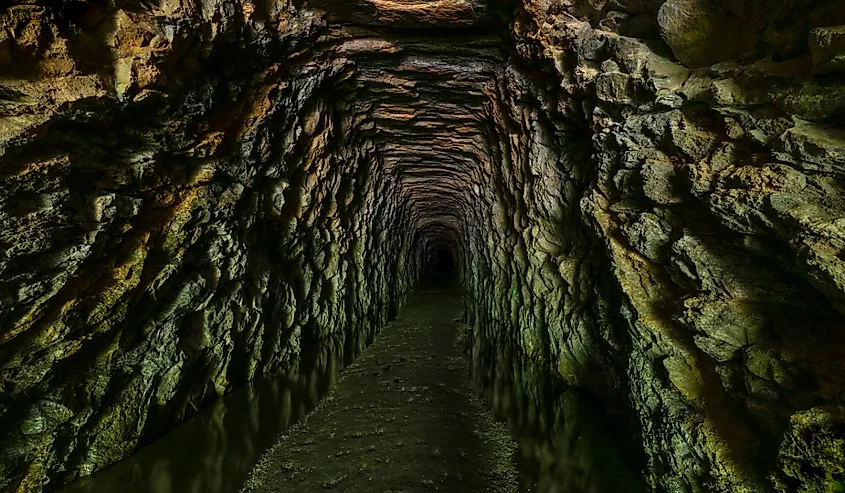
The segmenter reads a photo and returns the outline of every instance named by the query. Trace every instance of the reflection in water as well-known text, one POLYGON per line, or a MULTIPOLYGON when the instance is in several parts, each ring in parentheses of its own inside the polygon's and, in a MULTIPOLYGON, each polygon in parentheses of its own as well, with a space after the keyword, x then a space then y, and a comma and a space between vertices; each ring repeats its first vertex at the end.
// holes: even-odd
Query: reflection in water
POLYGON ((329 390, 340 371, 358 355, 372 335, 362 334, 357 337, 325 341, 302 356, 292 369, 282 374, 257 379, 252 383, 229 394, 134 455, 100 472, 70 484, 61 493, 237 493, 255 464, 266 449, 273 445, 277 436, 310 411, 329 390))
MULTIPOLYGON (((160 439, 113 466, 69 485, 61 493, 237 493, 263 452, 275 443, 276 437, 313 408, 331 387, 340 371, 352 361, 372 338, 372 333, 346 339, 325 341, 304 355, 292 369, 282 374, 257 380, 219 400, 160 439)), ((471 373, 476 390, 482 393, 498 418, 508 423, 519 443, 519 458, 523 491, 549 493, 636 493, 644 491, 614 448, 610 439, 599 428, 596 415, 576 390, 566 388, 543 368, 520 356, 512 345, 480 336, 477 332, 470 337, 471 373)))
MULTIPOLYGON (((472 383, 492 408, 497 418, 507 423, 519 444, 519 458, 522 491, 549 493, 636 493, 645 491, 641 482, 636 479, 614 446, 606 428, 601 428, 599 413, 590 407, 578 390, 566 387, 562 382, 552 377, 547 370, 520 355, 514 346, 500 338, 492 340, 477 330, 469 337, 472 383)), ((504 328, 488 331, 493 334, 504 334, 504 328)))

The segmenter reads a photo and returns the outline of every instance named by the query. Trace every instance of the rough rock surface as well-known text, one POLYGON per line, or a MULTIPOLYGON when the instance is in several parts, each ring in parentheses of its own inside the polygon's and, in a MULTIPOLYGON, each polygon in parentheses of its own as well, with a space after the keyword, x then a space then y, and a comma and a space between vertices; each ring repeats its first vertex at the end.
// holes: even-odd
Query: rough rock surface
MULTIPOLYGON (((12 32, 35 32, 32 74, 4 79, 4 135, 0 195, 0 303, 3 331, 0 337, 2 444, 0 490, 35 491, 48 479, 57 484, 111 464, 215 398, 260 373, 288 366, 304 348, 339 331, 371 332, 390 318, 416 276, 416 263, 407 255, 412 238, 410 216, 373 140, 356 118, 367 109, 344 107, 360 85, 349 59, 299 51, 316 43, 318 19, 311 13, 250 11, 250 5, 231 3, 184 5, 174 2, 150 10, 139 4, 132 10, 90 6, 56 13, 35 5, 16 6, 3 12, 12 32), (89 68, 95 59, 86 50, 102 49, 109 63, 89 68)), ((12 38, 15 70, 27 64, 26 38, 12 38)))
POLYGON ((474 294, 466 306, 474 323, 495 333, 506 331, 530 357, 545 362, 570 385, 588 387, 614 404, 607 412, 628 427, 627 445, 649 485, 657 491, 829 491, 843 485, 843 388, 838 377, 845 369, 842 333, 845 293, 843 171, 843 78, 812 75, 811 66, 835 65, 835 56, 818 54, 837 39, 809 29, 826 22, 841 23, 842 3, 809 2, 799 7, 777 2, 741 13, 721 8, 718 2, 673 2, 647 4, 588 2, 526 3, 513 24, 520 67, 547 67, 542 74, 506 70, 490 112, 494 130, 486 136, 495 168, 480 200, 491 205, 472 206, 460 233, 466 283, 474 294), (671 10, 691 8, 702 3, 721 12, 709 20, 737 18, 755 28, 763 41, 733 54, 722 53, 717 31, 699 22, 694 54, 668 32, 690 20, 670 17, 671 10), (659 29, 632 30, 630 18, 645 15, 657 20, 659 29), (794 31, 773 38, 773 30, 789 17, 794 31))
POLYGON ((387 321, 438 250, 452 251, 465 286, 467 319, 480 336, 505 338, 567 385, 585 388, 604 401, 634 468, 654 491, 830 492, 845 483, 845 334, 845 85, 842 50, 845 3, 841 0, 518 0, 325 0, 301 2, 235 0, 71 1, 46 3, 21 0, 0 12, 0 408, 0 489, 27 491, 49 488, 108 465, 256 373, 286 367, 305 346, 339 331, 371 331, 387 321))

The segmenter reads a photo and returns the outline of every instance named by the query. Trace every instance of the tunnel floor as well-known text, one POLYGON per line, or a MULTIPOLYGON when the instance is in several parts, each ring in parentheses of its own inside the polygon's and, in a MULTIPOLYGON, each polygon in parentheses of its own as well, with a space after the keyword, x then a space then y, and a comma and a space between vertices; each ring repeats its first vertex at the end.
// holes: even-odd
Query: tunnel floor
POLYGON ((302 492, 332 490, 343 492, 500 492, 639 493, 645 491, 612 439, 620 434, 600 418, 604 411, 584 398, 584 393, 550 376, 548 370, 525 357, 505 338, 488 336, 506 333, 503 327, 491 326, 485 333, 461 323, 463 294, 443 279, 427 282, 410 297, 398 316, 364 349, 369 333, 325 341, 303 354, 300 363, 284 374, 261 378, 229 395, 123 461, 69 485, 61 493, 169 493, 302 492))
POLYGON ((282 436, 255 469, 244 490, 251 492, 315 492, 330 489, 342 491, 404 492, 429 491, 494 492, 519 491, 514 454, 517 447, 504 424, 496 420, 481 398, 473 391, 467 370, 467 359, 462 353, 462 332, 457 321, 461 313, 460 294, 438 284, 424 287, 410 298, 395 322, 386 327, 375 341, 340 377, 330 393, 313 412, 282 436))

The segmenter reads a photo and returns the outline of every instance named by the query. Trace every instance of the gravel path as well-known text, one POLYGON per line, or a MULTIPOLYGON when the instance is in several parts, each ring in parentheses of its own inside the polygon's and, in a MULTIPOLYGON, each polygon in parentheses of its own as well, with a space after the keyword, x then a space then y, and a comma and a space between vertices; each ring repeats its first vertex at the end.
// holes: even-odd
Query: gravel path
POLYGON ((341 376, 328 396, 314 411, 283 435, 263 457, 244 486, 243 492, 305 492, 332 490, 346 492, 517 492, 517 474, 513 457, 516 447, 505 425, 495 420, 484 403, 472 390, 467 372, 468 364, 459 347, 460 295, 447 291, 421 291, 411 297, 396 321, 386 327, 371 346, 341 376))

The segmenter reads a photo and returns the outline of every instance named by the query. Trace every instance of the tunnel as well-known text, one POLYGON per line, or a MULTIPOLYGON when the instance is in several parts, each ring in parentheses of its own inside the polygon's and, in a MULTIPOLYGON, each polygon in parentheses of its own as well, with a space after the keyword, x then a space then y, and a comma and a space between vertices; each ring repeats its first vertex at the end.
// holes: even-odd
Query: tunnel
POLYGON ((828 0, 13 0, 0 9, 0 491, 17 493, 354 491, 788 493, 845 491, 845 113, 845 1, 828 0))
POLYGON ((453 253, 450 249, 443 247, 433 250, 433 257, 431 260, 431 268, 430 270, 432 274, 438 276, 448 279, 454 276, 455 262, 453 253))

